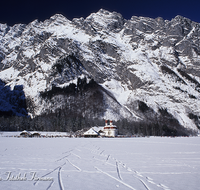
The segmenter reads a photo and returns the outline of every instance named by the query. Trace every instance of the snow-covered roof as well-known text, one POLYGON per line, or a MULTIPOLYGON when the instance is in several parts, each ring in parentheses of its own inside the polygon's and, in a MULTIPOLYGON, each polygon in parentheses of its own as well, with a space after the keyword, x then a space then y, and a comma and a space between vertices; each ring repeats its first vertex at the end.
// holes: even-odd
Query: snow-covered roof
POLYGON ((94 130, 98 132, 101 130, 102 132, 104 128, 104 126, 95 127, 97 126, 93 127, 94 130))
POLYGON ((87 131, 83 134, 85 135, 99 135, 99 131, 103 131, 104 127, 93 127, 91 128, 87 131))
POLYGON ((21 134, 26 133, 30 135, 32 134, 28 131, 25 130, 20 133, 21 134))
POLYGON ((36 131, 32 131, 34 132, 31 132, 31 134, 40 134, 40 133, 36 131))

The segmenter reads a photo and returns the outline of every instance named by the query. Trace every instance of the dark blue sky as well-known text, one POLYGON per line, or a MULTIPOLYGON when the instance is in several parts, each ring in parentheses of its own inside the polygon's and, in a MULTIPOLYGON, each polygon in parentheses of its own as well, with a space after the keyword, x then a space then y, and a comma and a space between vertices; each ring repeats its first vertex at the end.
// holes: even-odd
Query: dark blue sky
POLYGON ((36 19, 43 21, 47 19, 57 13, 61 13, 70 20, 74 18, 84 17, 85 18, 93 12, 97 12, 101 8, 111 11, 115 11, 121 13, 124 18, 129 19, 133 16, 145 16, 153 18, 160 17, 170 20, 177 15, 183 16, 200 23, 200 0, 192 0, 188 1, 182 0, 119 0, 103 0, 95 1, 87 0, 89 1, 81 0, 58 0, 54 1, 50 0, 36 0, 32 1, 24 0, 5 0, 4 3, 1 3, 0 18, 0 23, 6 23, 11 26, 17 23, 23 23, 27 24, 32 21, 36 19))

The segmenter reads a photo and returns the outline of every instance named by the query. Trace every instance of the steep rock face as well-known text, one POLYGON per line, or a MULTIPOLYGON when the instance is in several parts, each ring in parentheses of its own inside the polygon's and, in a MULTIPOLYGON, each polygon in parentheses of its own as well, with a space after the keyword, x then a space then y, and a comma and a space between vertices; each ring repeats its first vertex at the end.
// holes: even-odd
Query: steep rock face
MULTIPOLYGON (((182 126, 196 130, 199 126, 200 90, 200 40, 200 24, 194 22, 181 16, 177 16, 170 21, 159 18, 154 19, 134 16, 129 20, 125 20, 119 13, 111 12, 102 9, 96 13, 93 13, 85 19, 83 18, 77 18, 70 21, 63 16, 58 14, 53 16, 49 19, 42 22, 36 20, 27 25, 21 24, 17 24, 12 27, 6 25, 0 24, 0 79, 13 89, 17 85, 23 85, 23 89, 27 100, 27 109, 30 115, 34 116, 61 109, 66 105, 70 109, 69 103, 78 95, 86 93, 84 101, 87 101, 88 110, 83 113, 89 117, 98 117, 111 119, 115 120, 125 118, 136 121, 147 120, 147 114, 141 111, 140 102, 142 102, 152 110, 150 115, 162 115, 159 110, 165 110, 177 120, 182 126), (100 95, 98 99, 98 103, 93 106, 100 108, 97 114, 89 113, 90 106, 94 100, 90 98, 90 94, 93 98, 95 93, 100 95), (84 79, 87 87, 93 79, 97 85, 95 89, 89 88, 84 89, 84 93, 78 89, 78 83, 84 79), (41 95, 50 93, 52 97, 49 99, 41 95), (60 93, 53 90, 57 89, 60 93)), ((76 109, 83 110, 83 107, 81 95, 77 100, 82 106, 76 109)))

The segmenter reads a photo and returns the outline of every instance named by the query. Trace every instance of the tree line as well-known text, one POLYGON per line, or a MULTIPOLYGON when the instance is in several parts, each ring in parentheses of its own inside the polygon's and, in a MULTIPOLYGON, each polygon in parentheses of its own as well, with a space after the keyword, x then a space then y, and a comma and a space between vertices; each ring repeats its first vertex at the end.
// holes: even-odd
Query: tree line
MULTIPOLYGON (((87 118, 80 116, 75 116, 66 117, 61 110, 54 113, 40 116, 34 117, 36 118, 14 116, 10 117, 0 117, 0 131, 21 131, 25 130, 34 131, 52 131, 69 132, 73 133, 79 130, 84 129, 88 129, 94 126, 105 126, 105 120, 96 118, 87 118)), ((174 124, 169 125, 162 121, 146 122, 144 121, 137 122, 135 121, 129 121, 126 119, 122 119, 117 121, 114 121, 114 125, 116 125, 118 129, 118 134, 120 135, 133 136, 131 135, 148 136, 182 136, 195 135, 195 132, 178 125, 174 124)))
MULTIPOLYGON (((81 79, 79 77, 76 84, 71 84, 67 87, 61 88, 54 86, 49 91, 41 92, 41 96, 44 101, 50 101, 53 107, 56 102, 56 97, 62 96, 64 103, 60 108, 58 108, 53 111, 49 108, 42 114, 33 118, 26 116, 2 115, 0 117, 0 131, 21 131, 25 130, 36 131, 54 131, 69 132, 73 133, 82 129, 87 129, 94 126, 104 126, 105 122, 102 118, 106 110, 102 88, 93 80, 89 80, 88 84, 86 78, 81 79)), ((123 119, 113 122, 118 127, 119 135, 159 136, 180 136, 195 135, 194 131, 187 129, 180 125, 178 121, 165 109, 160 108, 157 114, 152 108, 146 106, 145 102, 138 101, 138 114, 144 119, 140 121, 133 121, 130 119, 123 119)), ((199 122, 198 118, 190 114, 190 118, 195 119, 196 122, 199 122)))

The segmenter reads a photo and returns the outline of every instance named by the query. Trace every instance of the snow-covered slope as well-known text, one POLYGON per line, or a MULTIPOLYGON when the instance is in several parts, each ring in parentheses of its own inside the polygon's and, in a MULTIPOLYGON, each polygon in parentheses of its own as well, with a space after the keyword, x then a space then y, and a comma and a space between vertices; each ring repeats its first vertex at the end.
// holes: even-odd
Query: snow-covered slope
MULTIPOLYGON (((96 88, 101 95, 99 104, 94 106, 104 107, 94 116, 116 120, 123 118, 138 121, 145 120, 145 114, 140 110, 139 102, 142 102, 155 113, 160 114, 159 110, 165 110, 176 119, 182 126, 193 129, 199 128, 200 96, 200 38, 200 24, 183 17, 177 16, 170 21, 159 18, 154 19, 134 16, 129 20, 125 20, 119 13, 111 12, 101 9, 97 13, 93 13, 86 18, 77 18, 70 21, 60 14, 56 14, 49 19, 42 22, 36 20, 27 25, 21 24, 17 24, 12 27, 0 23, 0 79, 13 89, 17 85, 23 85, 23 89, 27 100, 27 109, 30 115, 34 116, 42 114, 49 110, 54 111, 68 105, 72 96, 66 96, 65 93, 56 93, 51 89, 67 89, 72 83, 77 84, 73 87, 78 90, 78 81, 86 80, 87 85, 91 79, 97 84, 96 88), (47 94, 52 93, 50 99, 40 96, 42 92, 47 94)), ((85 95, 86 99, 91 102, 95 102, 85 95)), ((89 111, 85 111, 83 114, 90 116, 89 111)))

